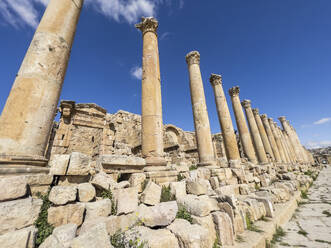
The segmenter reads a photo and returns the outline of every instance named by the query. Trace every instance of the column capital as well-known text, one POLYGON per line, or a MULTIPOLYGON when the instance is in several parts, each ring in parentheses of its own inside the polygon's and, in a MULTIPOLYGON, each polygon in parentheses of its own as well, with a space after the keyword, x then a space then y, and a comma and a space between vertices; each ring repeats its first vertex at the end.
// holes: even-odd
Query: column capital
POLYGON ((268 118, 268 121, 273 124, 274 123, 273 118, 268 118))
POLYGON ((192 51, 188 53, 185 58, 186 58, 186 61, 188 65, 195 64, 200 64, 200 53, 197 51, 192 51))
POLYGON ((212 86, 221 85, 222 85, 222 76, 218 74, 214 74, 212 73, 209 80, 212 86))
POLYGON ((268 120, 267 114, 264 114, 260 115, 261 119, 264 120, 268 120))
POLYGON ((245 101, 244 99, 241 103, 241 104, 245 109, 250 108, 251 108, 251 101, 247 99, 245 101))
POLYGON ((253 114, 255 115, 259 115, 259 109, 257 108, 253 108, 255 109, 252 109, 253 114))
POLYGON ((286 121, 286 117, 285 116, 281 116, 278 118, 280 122, 285 122, 286 121))
POLYGON ((237 86, 230 88, 229 91, 230 96, 238 96, 240 91, 240 87, 238 86, 237 86))
POLYGON ((141 22, 135 25, 136 28, 142 31, 143 35, 144 34, 147 32, 152 32, 156 34, 157 36, 158 20, 153 17, 142 17, 141 20, 141 22))

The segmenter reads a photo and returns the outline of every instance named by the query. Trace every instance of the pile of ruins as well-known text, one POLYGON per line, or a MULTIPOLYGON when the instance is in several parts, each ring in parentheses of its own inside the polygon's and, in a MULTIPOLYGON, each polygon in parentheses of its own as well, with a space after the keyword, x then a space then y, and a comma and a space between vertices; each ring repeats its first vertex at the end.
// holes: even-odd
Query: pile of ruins
POLYGON ((221 133, 211 134, 203 83, 200 70, 200 55, 196 50, 186 54, 195 132, 187 132, 171 124, 163 125, 162 115, 161 90, 157 29, 159 24, 155 18, 144 18, 136 26, 142 33, 143 40, 142 79, 142 116, 121 110, 112 115, 96 104, 76 103, 72 101, 63 101, 58 105, 60 95, 79 17, 83 4, 83 0, 51 0, 38 27, 18 73, 0 118, 0 247, 119 247, 114 240, 114 235, 121 236, 123 243, 135 243, 136 247, 171 247, 189 248, 194 247, 265 247, 271 239, 276 226, 282 225, 290 219, 300 199, 300 191, 307 189, 320 169, 320 165, 315 163, 312 154, 303 147, 294 128, 284 116, 278 118, 282 128, 265 114, 260 114, 258 108, 252 108, 250 100, 240 100, 238 85, 229 90, 238 133, 235 132, 224 90, 221 75, 211 74, 209 80, 214 93, 221 133), (37 221, 46 214, 51 231, 42 239, 44 231, 37 221), (261 226, 264 232, 259 233, 252 231, 252 224, 261 226), (58 110, 61 114, 60 122, 53 122, 58 110), (40 194, 48 196, 47 201, 39 199, 40 194), (182 218, 183 211, 191 218, 182 218))

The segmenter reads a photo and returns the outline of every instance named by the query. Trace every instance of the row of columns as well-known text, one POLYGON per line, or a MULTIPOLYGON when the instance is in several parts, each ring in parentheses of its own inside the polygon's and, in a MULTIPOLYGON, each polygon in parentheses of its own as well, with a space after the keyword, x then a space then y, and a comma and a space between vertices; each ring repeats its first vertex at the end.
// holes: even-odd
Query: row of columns
MULTIPOLYGON (((31 165, 37 165, 32 161, 38 161, 39 165, 45 165, 45 153, 65 75, 76 28, 84 0, 51 0, 38 27, 18 73, 0 119, 0 163, 16 161, 22 161, 22 157, 31 165)), ((285 131, 280 130, 273 120, 264 115, 260 116, 258 110, 251 108, 251 103, 248 99, 240 102, 238 85, 229 90, 240 138, 245 155, 250 162, 264 164, 269 162, 268 157, 276 163, 305 162, 307 157, 295 131, 284 117, 279 118, 285 131), (242 106, 244 107, 248 124, 246 122, 242 106)), ((135 27, 141 30, 143 39, 142 78, 142 155, 146 160, 147 166, 154 168, 166 165, 163 150, 163 133, 160 69, 157 33, 158 23, 155 18, 145 18, 135 27)), ((196 50, 185 55, 189 73, 191 97, 200 166, 216 166, 217 162, 214 151, 200 68, 200 55, 196 50)), ((210 81, 214 91, 216 106, 225 146, 226 155, 231 167, 242 163, 233 126, 220 75, 211 74, 210 81)))

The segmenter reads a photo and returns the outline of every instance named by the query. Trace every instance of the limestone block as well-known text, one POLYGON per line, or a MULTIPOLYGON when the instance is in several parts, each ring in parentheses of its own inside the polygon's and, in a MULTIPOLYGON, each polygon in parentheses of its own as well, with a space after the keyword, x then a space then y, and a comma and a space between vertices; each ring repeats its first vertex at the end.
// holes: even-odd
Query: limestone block
POLYGON ((16 247, 21 248, 19 247, 26 248, 34 248, 34 242, 36 230, 36 228, 32 226, 33 227, 28 227, 23 229, 9 232, 2 235, 0 235, 0 244, 1 248, 12 248, 16 247))
POLYGON ((151 207, 148 207, 142 204, 140 205, 138 209, 138 213, 139 219, 143 222, 145 226, 152 227, 168 226, 176 217, 176 215, 178 211, 178 207, 176 201, 171 201, 169 202, 163 202, 151 207))
POLYGON ((75 186, 54 186, 51 190, 49 196, 49 200, 53 203, 57 205, 63 205, 69 202, 72 202, 76 200, 77 196, 77 187, 75 186))
POLYGON ((207 230, 208 230, 208 238, 211 240, 209 241, 212 245, 214 243, 217 237, 216 234, 215 225, 213 221, 213 219, 211 215, 208 215, 204 217, 200 217, 192 215, 193 222, 192 220, 193 225, 194 224, 197 224, 203 227, 207 230))
POLYGON ((15 176, 11 177, 4 177, 0 178, 0 202, 3 201, 13 200, 22 197, 26 195, 27 191, 27 181, 25 177, 23 176, 15 176))
POLYGON ((232 174, 236 176, 238 178, 239 182, 240 183, 245 184, 243 183, 248 183, 244 169, 232 168, 231 171, 232 169, 232 174))
POLYGON ((211 177, 210 179, 210 183, 212 187, 213 191, 214 190, 219 187, 219 182, 218 177, 211 177))
POLYGON ((45 239, 43 243, 38 247, 40 248, 65 248, 60 242, 54 235, 51 235, 45 239))
POLYGON ((71 155, 67 172, 66 174, 69 175, 88 175, 90 171, 90 157, 87 155, 77 152, 73 152, 71 155))
POLYGON ((213 243, 210 243, 210 237, 208 237, 209 232, 208 231, 208 230, 201 226, 196 224, 191 225, 189 222, 183 219, 176 219, 171 225, 167 227, 177 238, 179 243, 180 247, 187 248, 208 248, 212 247, 213 243))
POLYGON ((240 214, 234 216, 234 223, 233 221, 234 228, 234 233, 236 234, 240 234, 244 232, 245 230, 245 224, 243 218, 244 217, 240 214))
POLYGON ((208 190, 208 187, 204 180, 199 179, 201 180, 188 180, 186 183, 186 185, 187 193, 196 195, 200 196, 199 195, 207 194, 208 190))
POLYGON ((69 165, 70 158, 70 154, 54 154, 49 162, 50 170, 50 174, 53 175, 66 175, 67 170, 69 165))
POLYGON ((162 229, 154 230, 144 226, 137 226, 132 229, 127 231, 125 234, 128 240, 134 240, 138 238, 141 242, 139 244, 143 243, 144 241, 149 245, 146 245, 150 248, 179 248, 178 241, 174 234, 170 232, 170 231, 166 229, 162 229))
POLYGON ((75 203, 77 204, 69 204, 64 206, 50 207, 48 210, 48 222, 56 227, 66 224, 71 223, 75 224, 78 226, 82 225, 85 208, 84 204, 80 203, 75 203))
POLYGON ((182 197, 187 195, 186 190, 186 183, 185 181, 181 181, 179 182, 171 182, 170 185, 170 189, 172 194, 176 196, 176 199, 178 199, 182 197))
POLYGON ((140 200, 143 203, 147 205, 155 205, 159 203, 160 202, 161 192, 161 187, 153 182, 151 181, 149 181, 146 186, 144 191, 142 192, 140 200))
POLYGON ((234 212, 232 206, 227 202, 222 202, 218 204, 221 211, 227 213, 231 220, 233 225, 233 231, 235 231, 234 226, 234 212))
POLYGON ((53 231, 52 236, 56 236, 54 237, 65 247, 69 247, 70 243, 71 240, 75 238, 77 229, 77 225, 75 224, 69 223, 71 224, 66 224, 55 228, 53 231))
POLYGON ((117 216, 110 216, 106 218, 105 222, 107 227, 107 231, 109 235, 113 235, 114 234, 118 231, 123 231, 127 230, 132 227, 136 224, 138 220, 138 216, 136 213, 132 213, 132 214, 117 216))
POLYGON ((130 183, 127 181, 122 181, 118 183, 117 183, 114 188, 117 189, 126 188, 130 187, 130 183))
POLYGON ((45 185, 37 186, 32 185, 31 187, 30 185, 30 190, 32 197, 37 198, 39 194, 44 195, 48 193, 50 185, 49 187, 49 185, 45 185))
POLYGON ((195 195, 189 194, 185 196, 178 199, 177 200, 179 206, 182 206, 186 208, 191 214, 202 217, 205 216, 209 215, 211 210, 210 202, 206 201, 206 199, 205 198, 201 198, 195 195))
POLYGON ((112 204, 111 200, 109 199, 105 199, 94 202, 91 202, 85 203, 86 213, 85 220, 88 220, 93 219, 97 217, 106 217, 110 215, 111 214, 112 204))
POLYGON ((78 198, 80 202, 88 202, 94 199, 96 195, 96 191, 92 184, 88 183, 82 183, 84 184, 79 184, 77 188, 78 188, 78 198))
POLYGON ((102 163, 104 163, 108 165, 127 166, 127 165, 132 166, 139 166, 141 167, 146 165, 145 159, 144 159, 140 157, 131 156, 115 155, 103 155, 102 158, 102 163))
POLYGON ((112 177, 104 172, 100 172, 94 176, 91 182, 94 186, 100 189, 102 189, 107 190, 112 189, 115 187, 116 183, 112 177))
POLYGON ((71 248, 111 248, 112 246, 110 243, 110 239, 107 233, 106 224, 104 223, 100 223, 89 230, 83 234, 80 235, 71 241, 71 248))
POLYGON ((250 189, 248 185, 246 184, 241 184, 239 187, 239 191, 241 195, 246 195, 250 194, 250 189))
POLYGON ((232 195, 236 195, 237 191, 236 193, 236 188, 240 189, 239 188, 239 187, 235 185, 225 185, 227 186, 222 186, 218 188, 215 190, 216 194, 221 195, 227 195, 231 196, 232 195))
POLYGON ((53 179, 53 175, 47 174, 37 174, 35 175, 27 175, 25 176, 27 181, 28 185, 39 185, 37 186, 44 185, 50 185, 52 183, 53 179))
POLYGON ((132 213, 132 212, 136 211, 136 210, 138 206, 138 193, 137 188, 126 188, 124 189, 118 189, 113 191, 113 195, 117 209, 117 215, 132 213))
POLYGON ((216 198, 205 195, 201 195, 203 196, 199 196, 200 201, 205 201, 209 206, 210 212, 214 211, 218 211, 220 210, 218 202, 216 198))
POLYGON ((139 193, 143 191, 142 186, 146 178, 146 175, 143 173, 134 173, 130 176, 129 180, 131 187, 137 187, 139 193))
POLYGON ((0 203, 0 235, 10 231, 12 231, 33 225, 39 214, 40 209, 42 204, 42 200, 38 199, 33 199, 31 197, 27 198, 5 202, 0 203))
POLYGON ((216 231, 221 243, 223 246, 228 245, 234 245, 234 236, 232 222, 228 214, 224 212, 215 212, 211 214, 213 215, 212 216, 216 227, 216 231))

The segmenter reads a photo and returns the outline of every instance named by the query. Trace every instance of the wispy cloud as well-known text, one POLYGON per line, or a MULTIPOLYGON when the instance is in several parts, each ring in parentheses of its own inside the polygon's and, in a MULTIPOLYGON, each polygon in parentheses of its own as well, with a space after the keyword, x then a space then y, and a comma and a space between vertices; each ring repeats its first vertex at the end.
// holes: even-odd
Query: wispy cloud
POLYGON ((309 149, 321 148, 331 146, 331 140, 325 140, 323 141, 312 141, 306 143, 308 144, 304 145, 309 149))
POLYGON ((171 32, 165 32, 160 35, 160 40, 163 40, 168 38, 173 35, 172 34, 171 32))
POLYGON ((316 125, 324 124, 330 122, 331 122, 331 117, 325 117, 327 118, 323 118, 319 120, 314 122, 313 124, 316 125))
POLYGON ((130 72, 133 77, 139 80, 143 79, 142 78, 142 69, 143 68, 139 67, 136 66, 132 68, 130 72))

